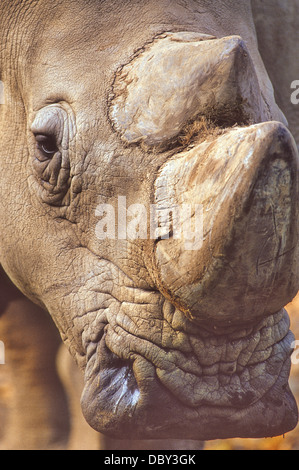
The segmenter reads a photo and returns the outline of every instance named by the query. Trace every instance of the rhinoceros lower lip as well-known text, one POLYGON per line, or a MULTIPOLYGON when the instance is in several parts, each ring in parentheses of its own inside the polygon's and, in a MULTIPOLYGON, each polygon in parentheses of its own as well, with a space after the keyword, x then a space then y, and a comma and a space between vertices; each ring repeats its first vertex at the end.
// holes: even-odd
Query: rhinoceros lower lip
POLYGON ((82 407, 86 418, 90 425, 99 431, 121 438, 126 437, 145 439, 160 438, 211 439, 233 437, 268 437, 288 432, 297 424, 297 408, 288 386, 292 336, 290 332, 287 314, 283 311, 274 315, 253 331, 249 337, 244 337, 225 342, 225 338, 212 339, 211 334, 200 340, 206 348, 206 353, 200 351, 200 343, 196 345, 195 337, 189 340, 193 343, 194 357, 185 353, 171 351, 172 356, 149 341, 135 337, 121 327, 114 325, 107 325, 99 345, 90 346, 90 356, 85 373, 85 387, 82 399, 82 407), (215 362, 216 357, 209 359, 209 349, 213 346, 224 359, 215 362), (239 360, 226 362, 224 350, 231 359, 235 355, 239 360), (235 351, 228 352, 235 347, 235 351))

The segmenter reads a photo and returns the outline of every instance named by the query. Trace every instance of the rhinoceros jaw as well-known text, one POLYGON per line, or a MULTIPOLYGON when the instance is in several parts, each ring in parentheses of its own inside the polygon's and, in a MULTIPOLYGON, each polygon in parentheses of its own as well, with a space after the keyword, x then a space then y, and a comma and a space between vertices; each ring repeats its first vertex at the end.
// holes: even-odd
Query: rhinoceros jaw
POLYGON ((180 313, 165 302, 163 320, 156 321, 151 328, 139 328, 140 338, 135 337, 134 318, 123 311, 110 316, 100 343, 88 345, 89 355, 85 376, 85 388, 82 398, 83 411, 88 422, 97 430, 120 438, 125 435, 132 438, 167 438, 211 439, 240 436, 245 437, 263 437, 277 435, 288 431, 294 426, 297 414, 296 407, 287 383, 289 373, 292 335, 289 331, 289 321, 286 312, 282 311, 269 318, 252 329, 248 336, 242 336, 239 331, 216 335, 193 325, 180 313), (159 345, 157 333, 161 329, 159 345))

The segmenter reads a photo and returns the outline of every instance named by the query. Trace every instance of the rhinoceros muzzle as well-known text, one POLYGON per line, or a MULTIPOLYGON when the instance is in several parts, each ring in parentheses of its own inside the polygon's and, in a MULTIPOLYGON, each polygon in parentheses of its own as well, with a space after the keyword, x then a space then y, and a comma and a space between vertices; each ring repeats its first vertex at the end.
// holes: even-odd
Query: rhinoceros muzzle
POLYGON ((105 327, 102 339, 96 344, 90 343, 87 350, 89 358, 85 374, 85 387, 82 397, 82 409, 89 424, 99 431, 115 437, 140 439, 151 438, 181 438, 205 440, 234 437, 270 437, 287 432, 297 425, 297 406, 288 385, 291 347, 294 338, 289 329, 288 314, 283 310, 261 322, 251 329, 233 330, 229 334, 211 333, 186 321, 183 327, 176 324, 181 312, 168 306, 166 301, 163 309, 165 316, 162 328, 175 338, 170 345, 163 337, 157 345, 155 332, 161 323, 155 324, 151 333, 141 339, 135 336, 135 330, 128 316, 121 321, 114 320, 105 327))
POLYGON ((233 437, 263 437, 281 434, 293 428, 297 422, 296 405, 288 386, 292 337, 287 314, 282 308, 297 294, 299 281, 298 262, 299 209, 298 156, 296 144, 284 124, 282 114, 275 106, 271 109, 265 103, 250 56, 243 41, 237 37, 217 39, 210 36, 187 33, 166 33, 149 44, 127 65, 116 74, 109 115, 116 131, 127 145, 143 145, 143 150, 165 152, 167 158, 155 177, 153 201, 160 221, 159 231, 165 235, 149 241, 146 266, 156 288, 151 298, 149 293, 133 308, 123 301, 117 308, 110 307, 102 316, 98 337, 86 342, 87 357, 86 384, 82 399, 83 410, 88 421, 94 428, 118 437, 211 439, 233 437), (201 207, 201 243, 193 246, 183 230, 175 230, 177 210, 191 205, 190 225, 196 228, 195 207, 201 207), (178 146, 180 132, 187 124, 203 118, 213 123, 203 138, 199 135, 183 147, 178 146))

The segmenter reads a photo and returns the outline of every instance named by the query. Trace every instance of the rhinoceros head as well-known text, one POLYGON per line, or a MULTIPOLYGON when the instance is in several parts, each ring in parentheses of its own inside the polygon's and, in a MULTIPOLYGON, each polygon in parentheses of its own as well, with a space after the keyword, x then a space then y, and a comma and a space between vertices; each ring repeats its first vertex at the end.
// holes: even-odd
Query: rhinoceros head
POLYGON ((1 264, 23 292, 51 312, 64 340, 86 376, 81 406, 88 422, 97 430, 120 437, 212 439, 234 436, 246 437, 271 436, 288 431, 297 423, 296 405, 288 386, 292 335, 289 331, 289 319, 283 308, 298 292, 298 152, 284 117, 274 101, 272 89, 257 50, 248 2, 218 2, 213 7, 205 2, 192 2, 183 8, 180 2, 144 2, 64 2, 52 8, 43 0, 34 7, 28 20, 24 6, 2 7, 5 27, 18 7, 22 12, 13 31, 7 32, 1 74, 7 99, 0 110, 1 122, 1 264), (221 25, 218 8, 229 27, 221 25))

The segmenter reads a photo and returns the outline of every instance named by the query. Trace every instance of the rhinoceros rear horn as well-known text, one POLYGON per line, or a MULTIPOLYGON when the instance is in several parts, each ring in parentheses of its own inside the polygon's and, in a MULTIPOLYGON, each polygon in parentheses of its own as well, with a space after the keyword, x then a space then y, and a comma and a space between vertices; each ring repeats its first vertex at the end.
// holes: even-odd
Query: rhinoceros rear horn
POLYGON ((179 32, 181 33, 167 33, 159 37, 149 45, 127 65, 122 68, 116 75, 110 109, 110 117, 115 129, 119 132, 123 141, 128 144, 143 142, 149 146, 166 146, 171 142, 175 141, 185 126, 196 119, 204 117, 226 128, 235 124, 250 124, 270 120, 278 114, 276 109, 272 114, 262 97, 259 84, 252 60, 244 41, 238 36, 232 36, 219 39, 197 33, 179 32))

